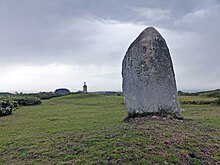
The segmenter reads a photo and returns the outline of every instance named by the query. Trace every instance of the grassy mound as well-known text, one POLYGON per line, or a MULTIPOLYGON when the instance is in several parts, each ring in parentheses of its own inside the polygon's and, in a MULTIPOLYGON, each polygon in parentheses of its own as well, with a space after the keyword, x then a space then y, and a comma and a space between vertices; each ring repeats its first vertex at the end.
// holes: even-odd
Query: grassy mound
POLYGON ((130 164, 213 164, 217 164, 220 160, 220 155, 218 151, 220 150, 219 132, 220 128, 220 106, 211 104, 203 105, 196 105, 184 104, 184 120, 165 119, 155 118, 145 118, 137 121, 125 122, 123 121, 127 116, 123 102, 123 98, 119 96, 87 95, 79 94, 81 95, 70 95, 51 99, 44 101, 41 105, 26 107, 22 107, 11 116, 0 118, 0 164, 130 164))

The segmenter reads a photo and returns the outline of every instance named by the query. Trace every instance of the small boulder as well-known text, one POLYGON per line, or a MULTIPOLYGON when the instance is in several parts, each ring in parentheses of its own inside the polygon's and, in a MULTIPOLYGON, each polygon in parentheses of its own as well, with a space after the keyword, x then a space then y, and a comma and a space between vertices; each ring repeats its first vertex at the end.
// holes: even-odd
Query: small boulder
POLYGON ((58 95, 66 95, 71 93, 69 89, 63 88, 58 88, 60 89, 56 89, 54 93, 58 95))

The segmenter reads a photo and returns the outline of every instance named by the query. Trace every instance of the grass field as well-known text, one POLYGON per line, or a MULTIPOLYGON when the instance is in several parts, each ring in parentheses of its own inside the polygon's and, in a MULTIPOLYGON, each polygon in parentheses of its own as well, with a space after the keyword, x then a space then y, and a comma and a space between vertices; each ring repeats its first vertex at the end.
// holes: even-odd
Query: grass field
POLYGON ((127 116, 123 102, 122 96, 107 96, 91 94, 88 95, 70 95, 49 100, 43 101, 42 105, 27 107, 22 107, 10 116, 0 118, 0 164, 136 164, 220 164, 220 106, 214 105, 181 105, 185 110, 183 113, 184 121, 168 119, 161 120, 145 118, 139 119, 134 119, 130 122, 123 121, 127 116))
POLYGON ((204 96, 180 96, 180 103, 185 104, 215 104, 217 100, 217 98, 204 96))

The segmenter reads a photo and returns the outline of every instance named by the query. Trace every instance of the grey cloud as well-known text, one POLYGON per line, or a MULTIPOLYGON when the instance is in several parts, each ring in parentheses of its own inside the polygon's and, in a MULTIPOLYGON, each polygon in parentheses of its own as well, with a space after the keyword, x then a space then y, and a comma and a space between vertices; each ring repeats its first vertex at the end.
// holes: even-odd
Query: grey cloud
POLYGON ((44 65, 54 63, 59 63, 73 65, 104 65, 117 66, 120 70, 121 60, 128 46, 142 30, 147 26, 154 26, 159 29, 167 41, 171 51, 177 76, 178 85, 180 89, 190 88, 186 82, 191 82, 193 89, 200 80, 199 89, 207 88, 207 79, 212 80, 213 84, 211 86, 216 88, 219 83, 218 75, 220 58, 218 45, 220 38, 219 26, 220 24, 220 1, 216 0, 206 0, 208 1, 194 0, 185 1, 179 0, 170 0, 169 2, 162 0, 110 0, 106 1, 100 0, 40 0, 0 0, 0 65, 17 64, 44 65))

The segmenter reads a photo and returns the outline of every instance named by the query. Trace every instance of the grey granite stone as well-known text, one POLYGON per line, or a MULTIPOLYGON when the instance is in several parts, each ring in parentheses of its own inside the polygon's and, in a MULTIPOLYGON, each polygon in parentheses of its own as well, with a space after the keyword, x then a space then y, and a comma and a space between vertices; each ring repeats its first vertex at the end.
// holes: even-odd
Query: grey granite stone
POLYGON ((181 116, 181 110, 179 102, 177 93, 175 77, 172 62, 170 55, 169 50, 166 43, 164 39, 156 29, 152 27, 148 27, 143 31, 129 47, 123 60, 122 68, 123 86, 123 90, 124 100, 128 114, 133 115, 137 114, 138 115, 148 113, 160 113, 169 112, 174 114, 177 116, 181 116))

